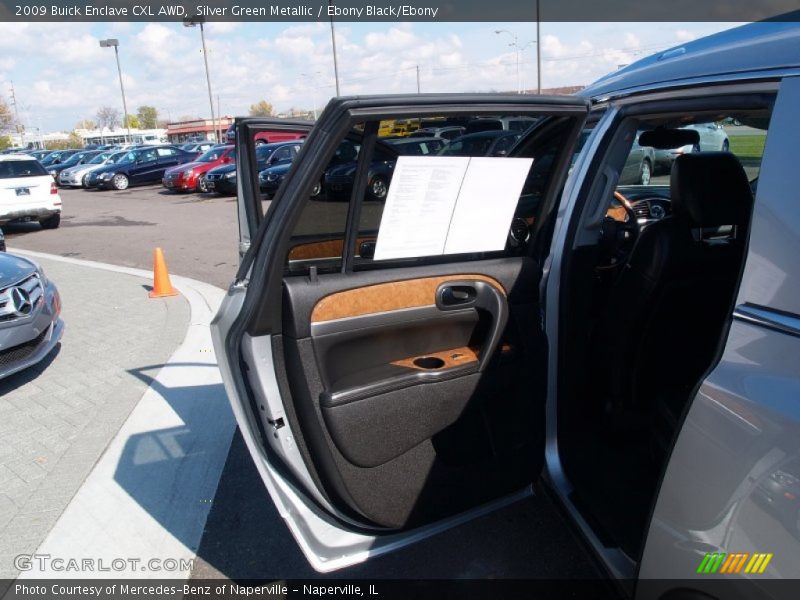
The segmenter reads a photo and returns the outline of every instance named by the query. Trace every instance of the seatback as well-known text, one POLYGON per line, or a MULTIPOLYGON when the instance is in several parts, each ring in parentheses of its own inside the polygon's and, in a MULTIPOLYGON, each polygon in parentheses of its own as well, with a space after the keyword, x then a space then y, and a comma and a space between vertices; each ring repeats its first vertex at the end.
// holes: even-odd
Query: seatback
POLYGON ((671 175, 671 215, 643 229, 611 295, 611 306, 621 311, 616 323, 616 337, 611 343, 615 361, 607 375, 611 394, 617 403, 650 413, 667 411, 667 421, 676 420, 693 387, 711 363, 724 325, 729 316, 740 272, 752 203, 752 195, 746 175, 737 158, 730 153, 705 152, 684 155, 675 160, 671 175))

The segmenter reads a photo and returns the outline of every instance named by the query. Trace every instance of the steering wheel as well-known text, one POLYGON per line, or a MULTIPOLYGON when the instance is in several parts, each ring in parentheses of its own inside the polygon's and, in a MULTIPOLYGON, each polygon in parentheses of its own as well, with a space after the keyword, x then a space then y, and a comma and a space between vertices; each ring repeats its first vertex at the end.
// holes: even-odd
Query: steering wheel
POLYGON ((608 216, 603 220, 599 245, 600 254, 597 269, 614 269, 626 263, 638 237, 640 229, 637 217, 629 200, 621 192, 615 191, 613 195, 614 199, 625 212, 625 221, 619 221, 608 216))

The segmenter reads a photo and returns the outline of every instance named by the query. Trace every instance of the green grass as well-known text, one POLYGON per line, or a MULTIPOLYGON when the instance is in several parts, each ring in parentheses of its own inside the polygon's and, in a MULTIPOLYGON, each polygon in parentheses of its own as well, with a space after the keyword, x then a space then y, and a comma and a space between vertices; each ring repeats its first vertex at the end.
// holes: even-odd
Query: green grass
POLYGON ((765 135, 737 135, 729 137, 730 151, 734 154, 741 160, 760 160, 763 154, 765 142, 765 135))

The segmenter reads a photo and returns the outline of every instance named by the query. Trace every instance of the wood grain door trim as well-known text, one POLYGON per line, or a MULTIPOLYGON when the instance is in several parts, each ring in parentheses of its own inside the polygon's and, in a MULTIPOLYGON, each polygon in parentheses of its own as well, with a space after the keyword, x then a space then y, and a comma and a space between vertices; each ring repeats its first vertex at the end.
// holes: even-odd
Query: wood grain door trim
POLYGON ((506 291, 500 282, 488 276, 476 274, 464 274, 415 279, 383 283, 337 292, 321 299, 315 306, 311 315, 311 323, 315 323, 384 312, 436 305, 435 293, 439 285, 448 281, 485 281, 505 295, 506 291))
POLYGON ((403 359, 391 362, 393 365, 425 371, 428 370, 439 371, 476 362, 479 360, 479 353, 478 349, 465 346, 456 348, 403 359), (442 365, 433 369, 426 368, 415 363, 417 360, 423 358, 435 358, 442 361, 442 365))

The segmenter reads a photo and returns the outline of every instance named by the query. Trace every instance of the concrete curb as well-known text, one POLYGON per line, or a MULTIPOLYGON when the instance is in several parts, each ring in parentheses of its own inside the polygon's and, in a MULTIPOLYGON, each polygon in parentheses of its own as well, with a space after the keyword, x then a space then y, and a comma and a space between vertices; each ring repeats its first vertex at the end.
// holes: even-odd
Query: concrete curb
MULTIPOLYGON (((183 342, 164 365, 143 365, 137 376, 148 378, 150 385, 35 554, 51 556, 46 565, 34 562, 32 570, 21 573, 20 578, 188 578, 236 426, 219 374, 208 327, 225 293, 222 289, 190 278, 172 276, 172 283, 190 304, 190 323, 183 342), (74 571, 67 568, 71 563, 79 566, 74 571), (52 559, 62 559, 61 568, 52 559)), ((151 279, 149 271, 30 251, 11 251, 22 255, 151 279)))

